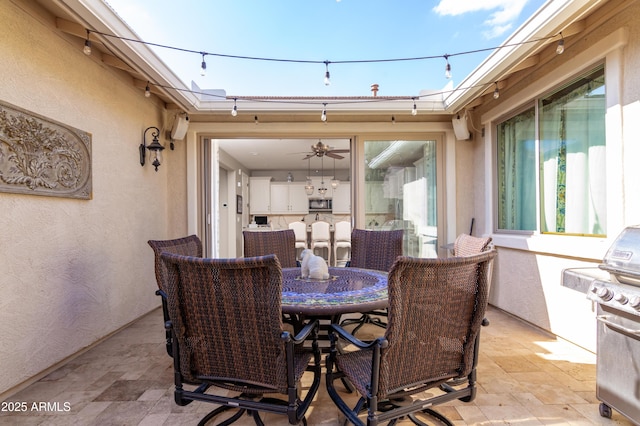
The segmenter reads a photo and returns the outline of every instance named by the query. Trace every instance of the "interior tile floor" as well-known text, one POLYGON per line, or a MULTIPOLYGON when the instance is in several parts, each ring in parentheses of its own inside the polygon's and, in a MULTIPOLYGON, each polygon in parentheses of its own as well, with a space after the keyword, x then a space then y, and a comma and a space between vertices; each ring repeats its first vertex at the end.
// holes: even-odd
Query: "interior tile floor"
MULTIPOLYGON (((157 309, 4 402, 26 403, 26 411, 17 413, 0 412, 0 424, 19 425, 194 425, 212 408, 211 404, 196 402, 181 408, 173 402, 172 385, 172 362, 165 351, 161 309, 157 309)), ((614 411, 612 419, 600 417, 595 392, 595 355, 565 341, 559 340, 499 310, 490 308, 487 315, 491 325, 482 329, 478 375, 479 389, 476 399, 470 403, 456 401, 437 408, 457 425, 633 425, 630 421, 614 411)), ((341 425, 338 413, 327 394, 323 381, 314 402, 307 414, 308 425, 341 425)), ((265 424, 278 426, 289 424, 283 416, 272 415, 264 418, 265 424)), ((253 425, 251 419, 245 416, 237 425, 253 425)))

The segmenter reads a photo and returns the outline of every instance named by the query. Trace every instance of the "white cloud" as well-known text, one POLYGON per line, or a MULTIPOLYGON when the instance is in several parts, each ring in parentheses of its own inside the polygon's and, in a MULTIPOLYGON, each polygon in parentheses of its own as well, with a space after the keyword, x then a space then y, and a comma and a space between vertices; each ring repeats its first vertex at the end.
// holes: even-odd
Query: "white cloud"
POLYGON ((471 1, 449 0, 440 0, 439 4, 433 9, 438 14, 444 16, 456 16, 471 12, 492 11, 492 12, 483 24, 491 28, 483 33, 488 38, 496 38, 512 28, 512 23, 518 18, 528 0, 477 0, 471 1))

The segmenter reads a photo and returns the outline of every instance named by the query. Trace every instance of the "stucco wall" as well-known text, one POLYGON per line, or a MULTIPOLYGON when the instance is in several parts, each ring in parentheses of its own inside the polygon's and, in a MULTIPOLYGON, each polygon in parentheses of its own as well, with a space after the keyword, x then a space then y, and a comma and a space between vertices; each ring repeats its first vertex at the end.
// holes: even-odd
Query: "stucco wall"
POLYGON ((158 306, 152 256, 147 240, 178 236, 186 234, 185 146, 178 141, 175 151, 165 150, 164 163, 157 173, 149 165, 140 167, 137 149, 147 126, 162 126, 163 104, 155 97, 145 98, 140 90, 133 87, 131 78, 99 62, 98 58, 85 56, 76 41, 62 35, 46 15, 34 16, 9 1, 1 1, 0 6, 0 100, 91 133, 92 137, 93 200, 83 200, 0 193, 0 330, 0 366, 0 395, 5 395, 49 368, 158 306))
MULTIPOLYGON (((608 234, 606 238, 569 236, 508 234, 495 232, 494 213, 496 187, 487 188, 483 200, 477 200, 476 209, 484 211, 490 225, 486 231, 493 237, 499 252, 491 294, 490 303, 555 334, 591 350, 596 351, 596 326, 594 308, 584 292, 562 286, 562 272, 565 268, 588 267, 594 268, 600 263, 610 245, 623 227, 640 223, 640 202, 636 191, 640 183, 640 169, 636 166, 640 149, 637 144, 640 83, 637 78, 637 65, 640 61, 640 3, 613 0, 590 18, 584 31, 567 39, 564 54, 556 55, 552 46, 540 55, 543 64, 523 71, 509 79, 507 88, 501 91, 499 100, 491 100, 474 111, 475 117, 485 129, 484 152, 494 152, 495 138, 492 133, 495 122, 518 111, 524 103, 555 87, 576 73, 584 71, 599 61, 605 61, 607 100, 607 170, 608 234)), ((486 182, 495 182, 493 159, 486 159, 484 164, 473 163, 486 175, 481 178, 486 182)))

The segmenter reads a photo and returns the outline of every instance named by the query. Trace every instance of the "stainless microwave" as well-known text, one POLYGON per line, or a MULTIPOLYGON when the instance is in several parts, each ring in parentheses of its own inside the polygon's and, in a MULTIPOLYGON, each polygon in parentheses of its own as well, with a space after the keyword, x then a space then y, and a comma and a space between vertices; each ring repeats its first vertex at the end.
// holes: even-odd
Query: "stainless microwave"
POLYGON ((332 211, 332 200, 330 199, 309 199, 309 211, 332 211))

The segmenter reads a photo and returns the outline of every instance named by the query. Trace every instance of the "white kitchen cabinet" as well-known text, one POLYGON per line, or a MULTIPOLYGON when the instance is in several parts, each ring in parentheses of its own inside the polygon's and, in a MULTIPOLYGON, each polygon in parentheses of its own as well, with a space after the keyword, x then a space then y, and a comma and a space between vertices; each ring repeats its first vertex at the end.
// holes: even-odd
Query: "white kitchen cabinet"
POLYGON ((271 183, 270 188, 271 210, 271 214, 308 214, 308 199, 305 190, 305 183, 271 183))
POLYGON ((341 181, 337 188, 333 189, 332 196, 333 202, 332 206, 332 210, 333 214, 351 214, 351 187, 350 182, 341 181))
POLYGON ((271 193, 270 189, 272 177, 249 177, 249 206, 250 214, 254 215, 259 214, 263 215, 270 213, 271 197, 271 193))
POLYGON ((308 201, 308 197, 305 190, 305 183, 298 183, 296 184, 290 184, 289 191, 289 201, 291 208, 291 213, 296 214, 307 214, 309 205, 308 201))

